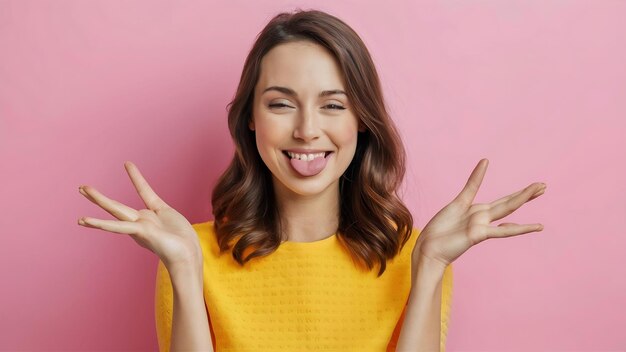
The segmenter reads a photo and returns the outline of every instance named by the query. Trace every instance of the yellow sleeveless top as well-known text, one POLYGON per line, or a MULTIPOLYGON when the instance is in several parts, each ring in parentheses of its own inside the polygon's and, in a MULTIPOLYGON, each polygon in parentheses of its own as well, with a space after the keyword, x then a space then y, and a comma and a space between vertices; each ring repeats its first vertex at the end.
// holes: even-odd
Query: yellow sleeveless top
MULTIPOLYGON (((220 255, 212 221, 192 225, 197 232, 204 258, 204 293, 214 350, 218 352, 233 351, 341 351, 378 352, 395 350, 411 286, 411 253, 420 230, 414 228, 411 236, 399 255, 388 261, 386 271, 377 279, 377 266, 371 272, 356 266, 335 235, 313 242, 283 242, 276 251, 267 256, 254 258, 242 267, 233 259, 230 250, 220 255)), ((159 260, 156 278, 155 313, 157 337, 160 350, 169 352, 172 320, 173 292, 168 272, 163 263, 159 260)), ((441 351, 445 351, 452 287, 452 264, 446 268, 442 281, 441 334, 441 351)))

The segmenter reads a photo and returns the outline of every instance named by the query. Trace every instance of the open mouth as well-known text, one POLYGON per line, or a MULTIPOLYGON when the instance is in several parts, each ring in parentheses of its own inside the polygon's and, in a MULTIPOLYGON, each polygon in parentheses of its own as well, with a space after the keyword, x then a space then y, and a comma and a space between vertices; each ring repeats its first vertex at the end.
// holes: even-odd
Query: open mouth
MULTIPOLYGON (((287 151, 283 150, 282 152, 288 159, 292 159, 289 155, 287 151)), ((324 158, 326 158, 332 153, 334 152, 331 151, 326 151, 324 155, 324 158)))
POLYGON ((326 168, 327 164, 333 153, 332 151, 314 153, 310 153, 303 156, 299 153, 293 153, 283 150, 283 155, 285 155, 286 161, 292 171, 301 177, 311 177, 319 174, 326 168), (299 154, 302 159, 298 159, 294 156, 299 154), (294 157, 292 158, 290 154, 294 157))

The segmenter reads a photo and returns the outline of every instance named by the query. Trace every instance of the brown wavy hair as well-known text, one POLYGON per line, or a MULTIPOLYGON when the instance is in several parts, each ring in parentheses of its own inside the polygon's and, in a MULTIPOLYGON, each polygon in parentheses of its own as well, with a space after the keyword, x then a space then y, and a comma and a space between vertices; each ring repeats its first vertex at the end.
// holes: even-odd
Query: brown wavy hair
POLYGON ((302 40, 312 41, 325 47, 333 54, 341 68, 348 98, 354 108, 355 114, 366 126, 366 131, 359 132, 355 156, 340 179, 340 218, 336 236, 357 264, 363 264, 371 271, 375 264, 379 265, 378 277, 384 273, 387 261, 398 254, 410 236, 413 228, 413 217, 398 195, 397 190, 404 178, 406 155, 400 136, 386 109, 378 76, 372 59, 364 43, 353 29, 336 17, 321 11, 296 9, 293 13, 282 12, 275 16, 258 35, 245 62, 236 94, 228 106, 228 127, 236 149, 230 165, 220 177, 212 193, 212 203, 215 230, 221 252, 228 250, 236 237, 240 237, 232 249, 232 256, 241 266, 253 258, 270 254, 278 248, 282 240, 281 221, 271 180, 271 173, 260 157, 256 145, 254 132, 247 127, 251 120, 254 89, 259 76, 261 60, 266 53, 276 45, 302 40))

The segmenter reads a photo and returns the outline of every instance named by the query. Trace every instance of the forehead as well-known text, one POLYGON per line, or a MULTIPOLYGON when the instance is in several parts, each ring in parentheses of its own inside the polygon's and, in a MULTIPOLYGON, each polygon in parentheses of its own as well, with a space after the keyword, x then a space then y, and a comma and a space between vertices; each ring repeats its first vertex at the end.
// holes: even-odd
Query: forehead
POLYGON ((334 56, 325 48, 319 44, 307 41, 297 41, 278 45, 273 48, 262 58, 259 78, 257 88, 262 90, 271 85, 288 86, 297 91, 317 91, 323 89, 344 89, 341 69, 334 56))

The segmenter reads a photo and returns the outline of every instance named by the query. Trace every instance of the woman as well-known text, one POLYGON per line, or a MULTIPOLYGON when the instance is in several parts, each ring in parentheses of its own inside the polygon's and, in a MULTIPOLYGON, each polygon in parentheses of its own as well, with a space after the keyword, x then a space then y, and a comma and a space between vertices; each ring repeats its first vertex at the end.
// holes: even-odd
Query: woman
POLYGON ((414 228, 411 214, 396 193, 405 173, 405 154, 399 135, 385 108, 378 76, 366 46, 349 26, 337 18, 320 11, 301 11, 276 15, 260 33, 245 62, 238 90, 229 110, 229 129, 236 147, 235 156, 213 191, 212 200, 214 220, 193 225, 156 195, 132 162, 124 163, 128 174, 148 209, 136 210, 108 198, 89 186, 80 187, 81 193, 120 221, 82 218, 78 224, 129 235, 136 241, 159 256, 156 298, 157 333, 161 350, 277 351, 318 350, 341 351, 431 351, 444 349, 452 281, 451 263, 472 246, 489 238, 502 238, 542 230, 541 224, 523 225, 505 223, 493 228, 488 224, 509 214, 528 201, 544 193, 545 185, 538 183, 488 204, 472 204, 487 168, 487 159, 480 160, 463 190, 420 231, 414 228))

